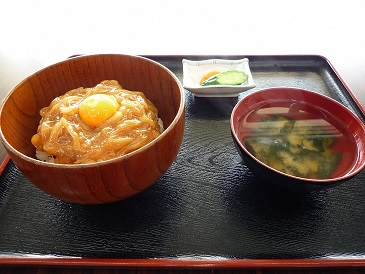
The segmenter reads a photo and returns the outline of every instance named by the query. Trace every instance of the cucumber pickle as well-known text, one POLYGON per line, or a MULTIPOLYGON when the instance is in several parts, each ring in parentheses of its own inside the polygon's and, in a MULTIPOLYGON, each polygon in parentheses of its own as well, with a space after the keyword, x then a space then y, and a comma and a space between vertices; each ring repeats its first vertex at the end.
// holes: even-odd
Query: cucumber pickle
POLYGON ((228 70, 230 71, 223 72, 215 75, 209 78, 202 83, 202 86, 219 85, 231 85, 235 86, 236 85, 240 85, 248 80, 248 75, 243 72, 244 71, 232 70, 228 70))

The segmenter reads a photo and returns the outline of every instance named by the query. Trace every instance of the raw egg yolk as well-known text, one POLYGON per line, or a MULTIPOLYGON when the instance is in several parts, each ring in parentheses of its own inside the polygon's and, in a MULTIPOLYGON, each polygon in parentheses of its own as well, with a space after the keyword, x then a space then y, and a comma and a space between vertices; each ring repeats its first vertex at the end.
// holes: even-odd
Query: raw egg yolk
POLYGON ((95 94, 85 98, 81 103, 79 107, 79 114, 82 120, 87 124, 93 127, 96 127, 114 115, 119 108, 119 105, 115 97, 109 95, 103 94, 95 94))

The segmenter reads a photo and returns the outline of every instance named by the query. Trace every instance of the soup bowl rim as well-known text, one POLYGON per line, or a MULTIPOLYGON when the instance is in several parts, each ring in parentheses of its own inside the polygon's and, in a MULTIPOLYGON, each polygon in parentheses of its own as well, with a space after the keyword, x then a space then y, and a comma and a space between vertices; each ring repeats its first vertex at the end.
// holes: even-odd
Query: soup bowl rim
MULTIPOLYGON (((253 93, 249 94, 236 104, 233 109, 231 114, 230 121, 231 133, 237 146, 251 159, 255 162, 273 172, 282 176, 296 180, 302 181, 308 183, 315 183, 322 184, 335 183, 352 177, 362 171, 365 167, 365 161, 356 166, 359 158, 359 150, 356 151, 356 158, 349 167, 342 175, 332 178, 318 179, 301 177, 289 174, 278 170, 266 164, 255 157, 242 143, 238 135, 238 121, 244 116, 250 112, 248 111, 244 111, 244 115, 238 115, 238 109, 241 108, 242 100, 246 100, 251 96, 258 95, 254 93, 264 93, 270 90, 271 91, 287 90, 288 91, 308 93, 312 96, 317 96, 332 103, 337 105, 342 111, 346 111, 365 133, 365 126, 359 118, 349 109, 331 97, 315 92, 311 90, 293 87, 272 87, 254 91, 253 93)), ((250 111, 257 109, 263 102, 258 103, 247 107, 250 111)), ((308 103, 313 107, 324 110, 329 113, 326 109, 318 105, 308 103)), ((283 101, 291 101, 294 99, 288 98, 279 98, 283 101)), ((339 118, 336 115, 330 114, 337 119, 339 118)), ((355 138, 352 131, 350 135, 355 138)), ((306 102, 302 102, 300 103, 309 104, 306 102)))

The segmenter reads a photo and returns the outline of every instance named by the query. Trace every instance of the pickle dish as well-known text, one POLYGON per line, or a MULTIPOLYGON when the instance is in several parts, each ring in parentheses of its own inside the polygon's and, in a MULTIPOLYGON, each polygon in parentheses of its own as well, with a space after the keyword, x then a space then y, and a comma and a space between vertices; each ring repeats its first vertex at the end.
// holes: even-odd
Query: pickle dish
POLYGON ((201 61, 197 61, 184 59, 182 60, 183 68, 183 87, 193 93, 198 97, 237 97, 240 93, 256 87, 249 66, 249 61, 247 57, 239 60, 215 59, 210 59, 201 61))

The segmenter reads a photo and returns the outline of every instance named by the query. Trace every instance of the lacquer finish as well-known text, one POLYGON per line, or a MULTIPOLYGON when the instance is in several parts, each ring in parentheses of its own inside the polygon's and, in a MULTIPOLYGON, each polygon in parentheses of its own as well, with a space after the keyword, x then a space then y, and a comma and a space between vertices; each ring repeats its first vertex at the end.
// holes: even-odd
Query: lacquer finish
MULTIPOLYGON (((365 127, 362 121, 350 110, 340 103, 331 98, 310 90, 286 87, 275 87, 260 90, 246 97, 238 103, 233 110, 230 121, 231 130, 234 142, 239 153, 246 165, 257 174, 263 178, 265 182, 272 183, 286 189, 297 191, 307 191, 320 190, 338 185, 358 174, 365 167, 365 127), (344 125, 345 129, 352 137, 354 141, 353 145, 348 144, 347 153, 352 154, 353 160, 345 172, 336 175, 332 178, 324 179, 302 178, 286 174, 275 169, 263 163, 253 156, 245 146, 242 141, 242 137, 239 131, 239 124, 242 118, 251 112, 257 110, 266 102, 278 102, 276 101, 290 102, 287 104, 293 106, 298 103, 308 105, 316 109, 317 115, 324 119, 330 123, 340 124, 344 125)), ((300 113, 298 113, 296 118, 300 119, 300 113)))
MULTIPOLYGON (((362 192, 363 172, 342 186, 314 193, 290 194, 278 188, 265 185, 240 161, 230 136, 229 115, 238 99, 227 98, 199 99, 186 90, 186 124, 183 143, 175 162, 156 184, 138 195, 117 203, 98 206, 71 205, 46 196, 29 184, 10 161, 0 180, 1 220, 0 254, 10 254, 0 257, 1 264, 24 265, 49 265, 70 270, 74 267, 85 271, 96 266, 106 268, 137 268, 187 268, 215 268, 237 268, 241 268, 340 267, 364 266, 362 240, 364 233, 361 223, 363 213, 362 192)), ((255 78, 260 89, 277 85, 296 86, 320 91, 335 98, 363 118, 351 98, 342 96, 352 92, 342 86, 324 59, 313 56, 249 56, 255 78), (290 70, 282 71, 289 64, 294 64, 290 70), (319 78, 313 71, 318 71, 323 78, 319 78), (281 79, 275 79, 282 72, 281 79)), ((152 59, 166 66, 182 80, 181 56, 148 56, 152 59)))

